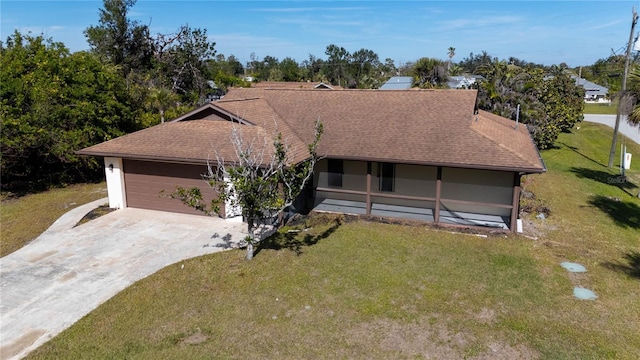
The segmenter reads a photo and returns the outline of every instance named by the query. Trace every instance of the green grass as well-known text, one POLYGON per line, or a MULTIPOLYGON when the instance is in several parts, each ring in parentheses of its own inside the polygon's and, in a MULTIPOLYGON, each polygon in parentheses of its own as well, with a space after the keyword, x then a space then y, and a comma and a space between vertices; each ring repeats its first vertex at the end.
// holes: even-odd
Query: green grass
POLYGON ((606 104, 592 103, 585 103, 584 114, 617 114, 617 103, 606 104))
POLYGON ((16 198, 3 194, 0 209, 0 220, 2 236, 0 238, 0 258, 20 248, 38 236, 63 214, 75 207, 107 196, 106 185, 102 183, 73 185, 35 194, 31 194, 16 198))
MULTIPOLYGON (((640 359, 640 278, 638 274, 640 259, 640 199, 636 198, 640 176, 640 161, 635 161, 626 183, 608 181, 617 175, 605 167, 609 147, 608 130, 600 125, 584 123, 571 134, 561 134, 557 148, 542 153, 549 170, 546 174, 526 177, 524 185, 551 213, 546 220, 535 219, 535 213, 527 216, 528 236, 494 235, 484 238, 421 226, 412 226, 351 221, 310 220, 305 224, 312 229, 293 234, 282 232, 265 242, 253 261, 245 262, 242 249, 200 257, 172 265, 132 285, 30 355, 33 359, 131 358, 148 359, 165 358, 284 359, 349 358, 386 359, 390 358, 607 359, 640 359), (597 301, 579 301, 572 296, 573 286, 584 286, 597 292, 597 301), (566 260, 582 263, 589 271, 583 274, 570 274, 558 265, 566 260)), ((628 145, 634 156, 640 157, 640 146, 628 145)))

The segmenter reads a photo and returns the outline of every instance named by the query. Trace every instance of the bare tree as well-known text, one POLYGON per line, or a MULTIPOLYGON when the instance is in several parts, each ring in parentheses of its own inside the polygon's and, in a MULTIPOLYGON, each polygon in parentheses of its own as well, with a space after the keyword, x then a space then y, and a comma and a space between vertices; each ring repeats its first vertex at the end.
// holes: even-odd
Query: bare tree
POLYGON ((247 225, 248 235, 245 239, 247 246, 247 261, 253 258, 254 246, 260 239, 255 235, 259 225, 268 219, 274 219, 286 208, 292 205, 312 176, 314 167, 318 159, 317 147, 323 132, 323 124, 318 120, 315 125, 314 139, 308 146, 309 157, 305 161, 295 164, 291 158, 291 148, 279 133, 272 142, 273 148, 269 147, 269 139, 264 136, 246 140, 241 132, 242 125, 234 127, 231 134, 231 139, 235 152, 235 160, 228 161, 216 154, 215 165, 208 163, 208 173, 203 176, 209 186, 217 191, 219 195, 211 204, 204 203, 200 188, 185 189, 177 186, 171 197, 178 199, 189 206, 209 214, 218 213, 220 204, 224 203, 228 207, 239 207, 247 225))

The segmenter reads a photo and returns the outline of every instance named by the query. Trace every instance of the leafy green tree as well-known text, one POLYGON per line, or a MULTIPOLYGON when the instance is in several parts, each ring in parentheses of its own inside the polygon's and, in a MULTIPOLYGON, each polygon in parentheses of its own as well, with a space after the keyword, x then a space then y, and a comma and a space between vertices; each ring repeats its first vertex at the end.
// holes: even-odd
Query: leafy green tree
POLYGON ((92 180, 100 177, 100 164, 94 159, 76 156, 74 151, 139 129, 136 106, 132 102, 125 80, 115 66, 103 64, 96 55, 85 52, 70 54, 63 44, 46 40, 41 36, 34 37, 14 32, 0 52, 0 117, 2 122, 1 141, 1 160, 2 188, 11 191, 24 191, 42 189, 71 182, 92 180))
POLYGON ((244 75, 244 68, 240 61, 232 54, 225 58, 224 54, 219 54, 215 56, 215 60, 208 61, 210 71, 215 74, 219 70, 230 76, 240 77, 244 75))
POLYGON ((362 48, 350 55, 350 75, 355 81, 357 88, 375 88, 379 87, 381 80, 380 73, 382 65, 377 54, 371 50, 362 48))
POLYGON ((429 58, 421 58, 413 64, 411 73, 414 78, 414 84, 421 88, 443 88, 447 86, 448 77, 446 73, 446 68, 443 62, 437 59, 429 58))
POLYGON ((327 46, 325 53, 328 57, 324 64, 323 72, 331 84, 346 87, 348 87, 349 80, 348 73, 348 69, 350 57, 350 53, 345 48, 332 44, 327 46))
POLYGON ((284 81, 284 79, 282 71, 279 67, 273 67, 269 72, 268 81, 272 81, 279 82, 284 81))
POLYGON ((302 62, 301 67, 301 71, 303 75, 303 79, 316 82, 317 81, 325 81, 324 74, 323 75, 324 60, 316 57, 310 53, 307 59, 302 62))
POLYGON ((219 197, 210 204, 204 202, 200 189, 196 187, 188 189, 177 186, 171 197, 181 200, 184 204, 211 215, 219 212, 219 204, 225 203, 240 207, 248 228, 247 247, 247 260, 253 259, 253 248, 257 241, 255 232, 259 224, 274 217, 292 204, 312 177, 315 164, 318 159, 317 147, 323 132, 323 125, 318 121, 315 126, 315 134, 313 142, 308 145, 309 159, 299 164, 292 164, 289 155, 289 149, 279 133, 273 141, 273 149, 261 148, 254 144, 263 143, 261 139, 243 139, 241 127, 234 128, 231 139, 237 154, 237 160, 231 162, 218 157, 216 167, 209 166, 206 178, 209 186, 218 192, 219 197), (270 153, 270 158, 265 165, 270 153))
POLYGON ((301 72, 300 68, 297 62, 292 58, 286 57, 279 63, 278 68, 280 70, 281 76, 283 81, 296 82, 302 80, 301 72))
POLYGON ((148 26, 130 20, 127 16, 129 11, 135 4, 137 0, 104 0, 103 8, 99 10, 100 17, 98 26, 89 26, 84 32, 92 51, 108 62, 121 67, 123 75, 127 75, 131 71, 149 70, 152 66, 152 62, 154 51, 154 45, 150 37, 148 26))
POLYGON ((545 105, 546 112, 558 127, 561 132, 568 132, 578 122, 583 121, 584 103, 584 88, 577 86, 575 81, 565 67, 552 66, 550 75, 543 83, 543 91, 537 96, 545 105))
POLYGON ((517 119, 526 125, 539 149, 546 149, 553 145, 560 131, 568 131, 577 122, 582 120, 583 100, 583 91, 578 88, 564 69, 555 68, 550 75, 541 67, 527 67, 523 68, 494 58, 492 62, 484 64, 478 67, 477 72, 485 77, 485 81, 480 82, 478 90, 478 108, 491 112, 513 120, 517 119))
POLYGON ((253 76, 256 81, 264 81, 268 80, 272 70, 278 67, 279 62, 277 58, 269 55, 265 56, 261 61, 255 53, 251 53, 250 57, 251 61, 246 65, 250 70, 251 75, 253 76))
MULTIPOLYGON (((137 0, 104 0, 98 25, 89 27, 84 32, 92 52, 98 55, 106 62, 119 67, 137 93, 146 93, 145 88, 167 88, 181 97, 182 102, 194 105, 205 101, 211 89, 207 85, 208 78, 207 61, 215 55, 215 43, 208 40, 206 29, 197 28, 193 29, 186 25, 181 26, 176 33, 166 34, 158 34, 152 39, 148 27, 130 19, 128 15, 137 0)), ((150 101, 141 96, 140 106, 150 101)))
POLYGON ((483 50, 481 54, 474 54, 473 52, 469 54, 469 56, 460 61, 459 66, 462 66, 463 72, 467 73, 476 74, 477 70, 480 66, 489 64, 494 60, 487 52, 483 50))
POLYGON ((226 58, 223 54, 219 54, 213 59, 206 60, 208 78, 213 79, 218 88, 217 93, 212 95, 223 95, 229 87, 235 86, 244 87, 250 87, 250 84, 244 80, 244 67, 233 54, 226 58))
POLYGON ((380 65, 382 66, 380 67, 381 75, 381 80, 385 80, 392 76, 393 76, 397 75, 398 71, 398 70, 395 65, 394 60, 390 58, 386 58, 384 63, 380 65))
POLYGON ((193 29, 185 25, 180 27, 177 33, 170 36, 163 35, 159 36, 157 51, 155 56, 156 66, 155 71, 158 77, 162 82, 161 86, 167 86, 174 92, 181 95, 183 101, 195 104, 204 102, 210 89, 207 83, 208 79, 207 62, 215 56, 215 43, 208 41, 206 29, 193 29))

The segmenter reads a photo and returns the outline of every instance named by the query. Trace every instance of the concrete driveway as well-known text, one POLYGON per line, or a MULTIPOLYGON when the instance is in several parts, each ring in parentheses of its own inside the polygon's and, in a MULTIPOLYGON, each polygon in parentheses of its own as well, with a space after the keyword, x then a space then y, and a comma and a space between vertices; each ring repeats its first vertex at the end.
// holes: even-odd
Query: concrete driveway
POLYGON ((21 358, 74 323, 101 304, 136 281, 149 275, 164 267, 182 260, 234 247, 247 235, 244 223, 202 216, 186 215, 128 208, 115 211, 77 227, 72 228, 85 213, 108 201, 103 199, 75 209, 64 215, 44 233, 23 248, 0 259, 0 358, 5 359, 21 358))

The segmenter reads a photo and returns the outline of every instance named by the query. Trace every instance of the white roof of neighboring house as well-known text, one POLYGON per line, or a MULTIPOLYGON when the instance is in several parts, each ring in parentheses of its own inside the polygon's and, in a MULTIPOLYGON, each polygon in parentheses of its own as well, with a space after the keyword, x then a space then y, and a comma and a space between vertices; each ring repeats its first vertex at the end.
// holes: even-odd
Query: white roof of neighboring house
POLYGON ((402 90, 411 89, 413 80, 412 77, 404 76, 393 76, 384 84, 378 89, 383 90, 402 90))
POLYGON ((473 78, 465 76, 450 76, 448 81, 447 83, 450 89, 451 88, 455 89, 466 88, 470 88, 471 84, 475 83, 475 78, 473 78))

